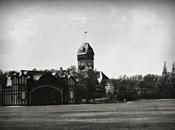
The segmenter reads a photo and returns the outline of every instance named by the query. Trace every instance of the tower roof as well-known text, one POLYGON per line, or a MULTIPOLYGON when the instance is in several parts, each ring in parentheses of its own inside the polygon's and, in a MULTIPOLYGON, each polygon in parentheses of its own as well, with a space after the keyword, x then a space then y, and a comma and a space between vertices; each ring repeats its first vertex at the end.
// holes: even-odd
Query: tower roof
POLYGON ((94 55, 94 52, 92 48, 88 42, 84 42, 80 47, 78 50, 77 55, 81 55, 88 54, 94 55))

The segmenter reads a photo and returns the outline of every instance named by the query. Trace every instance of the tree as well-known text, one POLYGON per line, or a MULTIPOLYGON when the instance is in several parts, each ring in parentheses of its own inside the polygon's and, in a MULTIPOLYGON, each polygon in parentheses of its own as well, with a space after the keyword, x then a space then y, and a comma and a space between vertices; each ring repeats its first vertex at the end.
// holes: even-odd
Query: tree
POLYGON ((37 71, 37 69, 35 68, 33 68, 32 71, 37 71))
POLYGON ((115 96, 119 101, 128 100, 132 100, 136 98, 137 92, 135 86, 136 83, 134 79, 133 81, 133 78, 130 78, 125 75, 126 76, 122 76, 118 79, 113 79, 112 82, 114 86, 114 88, 115 92, 114 90, 115 96))
POLYGON ((171 81, 172 94, 171 97, 174 98, 175 98, 175 63, 173 62, 172 68, 171 81))
POLYGON ((0 68, 0 75, 3 75, 3 72, 0 68))
POLYGON ((159 80, 158 84, 158 88, 160 97, 158 98, 170 98, 171 88, 171 84, 170 83, 171 79, 170 75, 165 75, 167 76, 162 76, 159 80))
POLYGON ((112 83, 110 82, 109 81, 105 87, 106 91, 106 95, 108 99, 109 101, 110 99, 110 101, 114 99, 114 87, 112 83))
POLYGON ((87 103, 88 103, 90 99, 94 99, 94 95, 96 88, 97 82, 98 84, 96 72, 94 70, 90 69, 86 70, 88 71, 82 72, 81 72, 78 74, 80 90, 79 91, 81 98, 85 98, 87 103))
POLYGON ((158 95, 157 90, 158 89, 156 85, 158 78, 158 76, 152 74, 148 74, 144 76, 143 81, 142 87, 144 90, 142 94, 144 98, 157 98, 157 93, 158 95))
POLYGON ((71 66, 67 69, 69 74, 73 76, 77 77, 77 70, 76 66, 71 66))
POLYGON ((166 76, 167 75, 167 71, 166 62, 165 60, 163 68, 162 76, 166 76))
POLYGON ((167 67, 166 69, 166 61, 164 64, 162 75, 163 76, 159 79, 158 84, 159 95, 161 95, 158 97, 163 98, 174 98, 175 96, 175 87, 174 87, 175 85, 174 80, 175 82, 174 78, 175 79, 174 75, 175 73, 175 66, 173 62, 172 71, 171 73, 166 71, 167 67))

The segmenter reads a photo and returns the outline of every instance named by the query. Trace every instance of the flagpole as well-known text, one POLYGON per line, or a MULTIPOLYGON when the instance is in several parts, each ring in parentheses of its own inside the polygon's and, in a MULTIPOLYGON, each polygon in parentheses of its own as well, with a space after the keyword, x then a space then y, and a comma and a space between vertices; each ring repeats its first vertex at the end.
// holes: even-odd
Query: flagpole
POLYGON ((84 34, 84 40, 86 43, 86 37, 87 31, 85 31, 84 34))

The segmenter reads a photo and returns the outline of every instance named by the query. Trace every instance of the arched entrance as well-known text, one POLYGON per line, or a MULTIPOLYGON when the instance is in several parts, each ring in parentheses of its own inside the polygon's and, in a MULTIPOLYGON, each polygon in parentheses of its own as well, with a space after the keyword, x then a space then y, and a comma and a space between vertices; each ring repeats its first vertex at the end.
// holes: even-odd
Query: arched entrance
POLYGON ((63 96, 62 91, 61 91, 58 89, 56 87, 47 85, 48 86, 39 86, 32 90, 30 94, 30 101, 31 105, 51 105, 62 104, 63 102, 63 96))

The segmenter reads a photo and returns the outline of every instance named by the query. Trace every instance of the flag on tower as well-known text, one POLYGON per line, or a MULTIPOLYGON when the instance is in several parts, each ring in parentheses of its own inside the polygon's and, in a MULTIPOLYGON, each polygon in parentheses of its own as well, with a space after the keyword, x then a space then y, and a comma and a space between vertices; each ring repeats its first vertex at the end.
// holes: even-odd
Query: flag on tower
POLYGON ((84 34, 84 40, 86 43, 86 37, 87 31, 85 31, 84 34))

